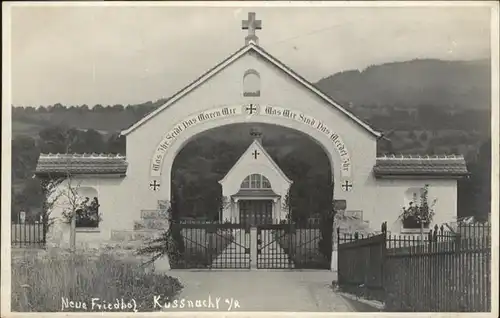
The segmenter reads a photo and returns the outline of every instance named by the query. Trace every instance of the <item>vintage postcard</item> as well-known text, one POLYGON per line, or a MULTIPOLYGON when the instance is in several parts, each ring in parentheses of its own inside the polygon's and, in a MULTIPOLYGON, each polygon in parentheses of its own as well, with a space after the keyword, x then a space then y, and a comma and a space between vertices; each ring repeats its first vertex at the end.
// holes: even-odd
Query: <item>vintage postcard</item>
POLYGON ((498 2, 402 2, 393 2, 117 2, 12 2, 3 4, 2 232, 2 318, 36 312, 41 315, 149 315, 186 316, 199 315, 385 315, 389 313, 482 314, 488 317, 498 316, 498 2))

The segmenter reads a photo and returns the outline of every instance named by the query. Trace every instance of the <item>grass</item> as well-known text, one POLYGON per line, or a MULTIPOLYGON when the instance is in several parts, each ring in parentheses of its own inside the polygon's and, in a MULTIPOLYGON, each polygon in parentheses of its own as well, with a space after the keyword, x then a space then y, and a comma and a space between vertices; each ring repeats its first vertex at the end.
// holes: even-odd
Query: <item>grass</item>
MULTIPOLYGON (((137 311, 153 311, 153 297, 160 294, 163 299, 175 297, 183 287, 177 279, 164 274, 149 272, 137 262, 120 260, 110 255, 104 254, 93 257, 82 253, 70 254, 65 255, 61 253, 53 254, 47 253, 26 256, 19 258, 13 258, 12 269, 11 303, 12 311, 23 312, 54 312, 62 310, 63 299, 67 299, 72 301, 86 303, 88 310, 64 308, 65 311, 101 311, 97 308, 91 308, 91 298, 98 298, 109 303, 122 298, 126 301, 135 300, 137 311)), ((117 311, 122 309, 112 309, 111 311, 117 311)))
POLYGON ((184 254, 180 260, 171 263, 172 268, 204 268, 210 265, 216 257, 222 253, 225 249, 234 239, 233 235, 228 231, 226 232, 210 233, 201 228, 183 228, 181 233, 184 240, 184 254))
POLYGON ((292 233, 286 233, 283 231, 276 233, 278 242, 283 249, 292 259, 295 265, 295 268, 315 268, 319 269, 326 268, 330 269, 330 263, 320 251, 319 244, 321 237, 320 229, 296 229, 296 231, 292 233))

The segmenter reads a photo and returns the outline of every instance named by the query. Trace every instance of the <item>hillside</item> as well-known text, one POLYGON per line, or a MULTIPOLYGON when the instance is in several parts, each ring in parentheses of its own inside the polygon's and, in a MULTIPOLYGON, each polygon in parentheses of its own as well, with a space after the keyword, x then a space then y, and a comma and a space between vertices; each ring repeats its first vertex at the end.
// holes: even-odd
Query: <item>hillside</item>
MULTIPOLYGON (((339 73, 319 81, 316 85, 376 129, 383 132, 390 142, 382 139, 378 143, 378 153, 464 154, 473 174, 472 179, 462 181, 459 188, 460 215, 469 215, 488 208, 476 208, 489 200, 476 195, 483 188, 490 164, 478 162, 480 145, 486 145, 490 132, 490 88, 489 67, 487 61, 453 62, 430 60, 421 60, 373 66, 361 72, 353 71, 339 73)), ((125 153, 125 140, 115 133, 128 127, 167 101, 163 99, 138 105, 88 106, 69 107, 59 104, 35 109, 35 107, 13 107, 12 175, 12 217, 17 220, 19 211, 24 210, 34 217, 40 209, 42 197, 38 180, 32 178, 39 154, 62 152, 66 148, 60 134, 70 134, 76 139, 71 151, 81 153, 125 153)), ((182 149, 174 163, 173 182, 180 186, 172 189, 183 189, 174 195, 183 203, 178 206, 189 216, 204 215, 208 212, 217 215, 221 198, 218 190, 218 182, 235 162, 251 141, 246 125, 228 125, 199 135, 182 149)), ((261 125, 264 135, 263 143, 270 154, 294 182, 294 210, 316 212, 331 207, 330 170, 328 159, 322 149, 304 134, 273 125, 261 125)))
MULTIPOLYGON (((317 87, 345 106, 351 107, 351 111, 382 131, 401 128, 408 124, 412 130, 429 122, 404 118, 397 122, 397 127, 393 127, 388 123, 402 114, 388 114, 384 107, 391 109, 411 109, 423 105, 441 110, 455 107, 455 111, 469 111, 463 116, 465 121, 455 116, 455 121, 445 121, 449 129, 484 130, 483 120, 489 118, 490 102, 490 65, 488 60, 464 61, 415 60, 404 62, 390 63, 369 67, 362 71, 355 70, 338 73, 325 78, 316 83, 317 87), (471 124, 470 118, 479 118, 471 124)), ((81 129, 92 129, 102 132, 114 132, 127 128, 146 114, 167 101, 162 99, 154 102, 148 102, 138 105, 104 107, 100 105, 90 108, 86 106, 69 108, 59 104, 42 109, 35 109, 29 105, 13 108, 13 135, 28 135, 36 138, 41 129, 56 124, 63 124, 81 129)))
POLYGON ((390 63, 368 67, 362 71, 354 70, 337 73, 322 79, 315 85, 339 102, 346 104, 351 103, 356 106, 365 105, 392 105, 400 107, 414 107, 425 104, 440 106, 455 106, 462 109, 490 109, 490 97, 491 84, 490 71, 490 60, 460 61, 446 61, 427 59, 402 62, 390 63))

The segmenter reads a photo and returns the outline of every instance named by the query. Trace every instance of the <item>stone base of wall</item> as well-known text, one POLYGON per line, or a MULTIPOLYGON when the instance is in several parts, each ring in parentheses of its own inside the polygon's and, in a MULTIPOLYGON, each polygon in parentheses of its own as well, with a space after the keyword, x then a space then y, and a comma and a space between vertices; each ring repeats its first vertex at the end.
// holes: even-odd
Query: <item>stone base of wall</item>
POLYGON ((140 230, 112 230, 111 233, 110 241, 115 242, 132 242, 136 241, 145 242, 154 238, 158 236, 162 232, 158 230, 148 229, 142 229, 140 230))
MULTIPOLYGON (((139 248, 147 246, 148 242, 162 234, 169 227, 167 215, 168 201, 159 201, 157 210, 141 211, 141 219, 134 222, 134 228, 125 230, 112 230, 108 240, 87 239, 93 235, 88 233, 83 239, 77 234, 75 248, 77 253, 83 253, 96 256, 107 253, 119 258, 124 258, 135 259, 144 262, 148 260, 150 256, 140 256, 136 254, 139 248)), ((59 222, 55 222, 51 227, 47 236, 47 251, 43 253, 53 253, 57 251, 61 253, 70 253, 69 230, 69 225, 59 222)), ((169 270, 170 266, 168 260, 168 256, 156 261, 153 267, 158 270, 169 270)))

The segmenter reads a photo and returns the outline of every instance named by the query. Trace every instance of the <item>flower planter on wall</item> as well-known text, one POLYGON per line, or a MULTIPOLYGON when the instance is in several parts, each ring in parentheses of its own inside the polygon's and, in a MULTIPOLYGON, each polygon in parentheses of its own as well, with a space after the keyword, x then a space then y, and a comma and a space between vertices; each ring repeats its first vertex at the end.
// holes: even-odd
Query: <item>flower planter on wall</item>
MULTIPOLYGON (((410 216, 404 219, 403 220, 403 227, 406 229, 418 229, 421 227, 417 217, 413 216, 410 216)), ((427 228, 429 224, 429 222, 424 222, 424 228, 427 228)))

